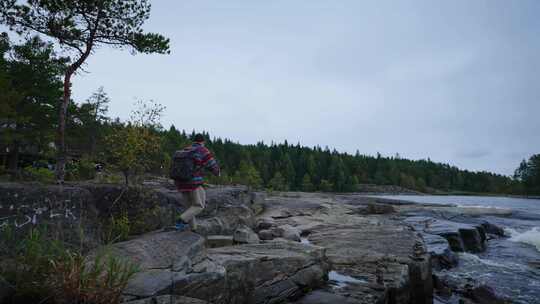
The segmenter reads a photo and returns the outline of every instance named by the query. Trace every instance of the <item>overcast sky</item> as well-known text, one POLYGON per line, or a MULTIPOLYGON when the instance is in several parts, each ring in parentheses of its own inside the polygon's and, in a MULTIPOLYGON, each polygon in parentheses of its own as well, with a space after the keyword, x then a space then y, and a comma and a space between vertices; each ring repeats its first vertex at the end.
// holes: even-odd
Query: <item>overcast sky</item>
POLYGON ((320 145, 351 153, 394 155, 415 159, 428 158, 472 170, 485 170, 511 175, 521 159, 540 152, 540 0, 438 1, 179 1, 155 0, 146 29, 163 34, 171 39, 171 55, 135 55, 102 47, 90 59, 86 68, 90 73, 77 76, 73 86, 75 99, 81 102, 101 85, 111 97, 111 115, 127 118, 136 98, 153 99, 167 107, 163 122, 166 127, 172 124, 181 129, 208 130, 212 136, 226 137, 244 144, 286 140, 308 146, 320 145))

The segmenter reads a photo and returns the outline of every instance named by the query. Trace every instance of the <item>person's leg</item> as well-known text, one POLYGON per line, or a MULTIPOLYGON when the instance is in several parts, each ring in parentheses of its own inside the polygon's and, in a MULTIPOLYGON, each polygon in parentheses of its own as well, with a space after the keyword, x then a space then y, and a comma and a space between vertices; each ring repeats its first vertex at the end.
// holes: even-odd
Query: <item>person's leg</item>
POLYGON ((195 231, 197 226, 197 222, 196 217, 199 214, 205 209, 206 205, 206 196, 205 192, 204 187, 200 186, 202 187, 197 188, 196 192, 197 200, 196 202, 197 206, 200 206, 200 209, 194 214, 190 223, 190 225, 193 231, 195 231))
POLYGON ((205 200, 204 202, 205 196, 203 187, 199 187, 193 191, 189 192, 187 197, 189 202, 190 207, 186 211, 180 215, 180 219, 185 223, 189 223, 193 229, 195 224, 194 222, 195 216, 199 214, 203 209, 205 205, 205 200))

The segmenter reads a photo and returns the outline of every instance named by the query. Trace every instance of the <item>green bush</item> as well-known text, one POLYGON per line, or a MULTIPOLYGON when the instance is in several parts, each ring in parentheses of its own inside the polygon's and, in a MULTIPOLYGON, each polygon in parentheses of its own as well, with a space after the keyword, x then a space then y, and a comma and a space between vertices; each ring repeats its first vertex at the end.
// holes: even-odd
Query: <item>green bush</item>
POLYGON ((53 171, 46 168, 37 168, 30 166, 28 166, 23 169, 23 176, 26 176, 27 178, 32 180, 41 182, 46 183, 54 182, 55 176, 53 171))
POLYGON ((99 183, 104 183, 117 184, 124 183, 124 177, 118 173, 107 171, 102 171, 104 172, 97 173, 96 176, 96 182, 99 183))
POLYGON ((83 156, 79 161, 77 165, 79 170, 80 178, 85 180, 94 179, 96 174, 95 163, 93 160, 86 156, 83 156))
POLYGON ((21 238, 17 237, 12 229, 4 228, 0 242, 1 248, 0 278, 6 281, 15 290, 9 303, 50 303, 54 304, 75 303, 101 304, 110 303, 118 303, 123 290, 129 280, 138 270, 133 264, 112 255, 105 250, 101 251, 94 255, 85 255, 79 250, 67 247, 63 242, 48 237, 46 232, 35 229, 30 230, 28 234, 21 238))
POLYGON ((130 222, 128 215, 125 212, 118 216, 112 215, 109 219, 109 221, 106 226, 105 233, 103 237, 103 241, 107 244, 127 240, 131 229, 130 222))
POLYGON ((83 157, 76 161, 68 163, 66 166, 66 179, 74 181, 79 180, 90 180, 95 178, 96 176, 95 164, 93 160, 87 156, 83 156, 83 157))

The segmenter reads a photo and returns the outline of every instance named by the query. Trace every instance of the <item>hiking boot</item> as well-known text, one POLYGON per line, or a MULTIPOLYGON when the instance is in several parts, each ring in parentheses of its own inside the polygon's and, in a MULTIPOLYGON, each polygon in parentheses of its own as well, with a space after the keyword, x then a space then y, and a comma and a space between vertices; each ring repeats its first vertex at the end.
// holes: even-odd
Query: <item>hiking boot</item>
POLYGON ((175 226, 174 226, 176 231, 183 231, 190 230, 190 225, 180 220, 176 222, 175 226))
POLYGON ((189 226, 188 224, 184 224, 184 223, 179 222, 174 225, 174 229, 177 231, 184 231, 189 230, 189 226))

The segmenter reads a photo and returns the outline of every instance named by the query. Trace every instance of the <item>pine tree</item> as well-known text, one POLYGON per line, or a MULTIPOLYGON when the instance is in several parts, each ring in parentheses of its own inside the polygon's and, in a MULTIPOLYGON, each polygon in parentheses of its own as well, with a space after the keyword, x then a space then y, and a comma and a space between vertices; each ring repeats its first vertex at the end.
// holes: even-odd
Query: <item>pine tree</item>
POLYGON ((268 184, 268 188, 271 190, 278 191, 286 191, 289 189, 285 179, 283 177, 280 172, 276 172, 272 179, 270 180, 268 184))
POLYGON ((0 22, 7 25, 18 34, 38 33, 54 39, 62 49, 69 53, 73 59, 67 66, 64 72, 63 89, 63 98, 58 111, 57 144, 57 161, 56 172, 58 181, 63 182, 65 173, 66 154, 65 131, 68 106, 71 100, 71 79, 80 69, 92 53, 101 45, 108 45, 119 48, 130 48, 132 52, 151 53, 167 53, 169 49, 169 40, 159 34, 151 33, 143 33, 142 26, 149 17, 150 5, 147 0, 116 0, 98 1, 78 0, 62 1, 52 0, 30 1, 0 0, 0 22))
POLYGON ((311 179, 310 175, 306 173, 307 174, 304 174, 302 181, 302 187, 301 185, 302 191, 309 192, 314 191, 314 186, 311 180, 311 179))

